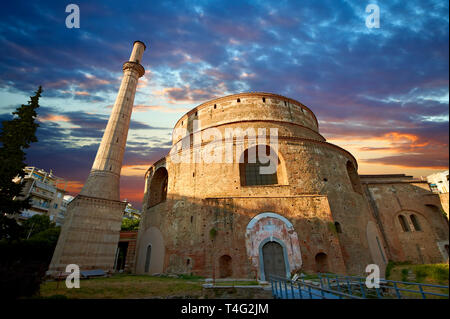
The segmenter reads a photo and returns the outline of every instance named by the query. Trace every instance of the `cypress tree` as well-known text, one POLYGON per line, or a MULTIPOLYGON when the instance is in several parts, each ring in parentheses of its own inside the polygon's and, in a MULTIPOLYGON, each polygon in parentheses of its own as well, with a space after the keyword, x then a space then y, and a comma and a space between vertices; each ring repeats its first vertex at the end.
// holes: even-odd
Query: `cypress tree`
POLYGON ((37 142, 36 131, 39 125, 35 120, 37 115, 36 111, 39 106, 39 101, 42 91, 41 85, 32 97, 30 97, 28 104, 19 106, 13 113, 13 118, 8 121, 3 121, 0 133, 0 234, 0 238, 7 238, 18 237, 18 226, 14 218, 9 218, 17 215, 23 210, 30 208, 29 198, 21 199, 15 198, 22 195, 21 193, 23 186, 22 184, 13 182, 14 177, 24 177, 24 172, 26 157, 25 149, 29 148, 31 143, 37 142))

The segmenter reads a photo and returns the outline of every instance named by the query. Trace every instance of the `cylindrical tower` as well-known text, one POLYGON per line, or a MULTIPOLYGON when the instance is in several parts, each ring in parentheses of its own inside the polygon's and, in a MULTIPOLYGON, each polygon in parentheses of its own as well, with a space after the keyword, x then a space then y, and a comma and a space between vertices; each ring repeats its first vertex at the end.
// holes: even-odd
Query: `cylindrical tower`
POLYGON ((140 41, 135 41, 131 55, 129 60, 123 64, 123 70, 124 74, 121 85, 99 148, 89 176, 79 195, 83 195, 105 199, 116 200, 120 200, 120 174, 130 121, 138 79, 146 73, 140 62, 142 59, 143 53, 146 47, 144 43, 140 41))
POLYGON ((50 274, 60 271, 65 271, 67 264, 76 264, 83 270, 91 269, 114 270, 115 256, 120 234, 121 223, 126 202, 120 201, 120 174, 137 84, 139 78, 146 72, 140 63, 145 47, 143 42, 135 41, 130 59, 122 65, 124 74, 118 94, 89 176, 81 192, 68 206, 65 219, 51 263, 49 270, 50 274))
POLYGON ((289 277, 291 271, 298 270, 356 274, 363 274, 366 266, 379 258, 382 242, 375 252, 371 251, 368 242, 376 242, 376 231, 366 232, 369 222, 374 222, 363 194, 357 171, 357 161, 349 152, 326 141, 320 133, 316 116, 308 107, 297 101, 277 94, 255 92, 231 95, 205 102, 188 112, 176 122, 169 155, 153 164, 147 172, 143 211, 137 245, 136 272, 149 274, 167 272, 192 273, 210 277, 217 272, 219 276, 240 278, 258 276, 262 281, 269 272, 289 277), (264 164, 249 160, 251 152, 257 150, 250 143, 251 139, 260 129, 264 132, 277 131, 275 143, 267 136, 258 144, 267 151, 274 150, 276 171, 264 176, 260 169, 264 164), (202 154, 201 160, 194 160, 196 154, 202 154), (232 161, 227 160, 226 153, 232 154, 232 161), (187 160, 181 159, 184 152, 187 160), (275 266, 271 261, 279 261, 275 266))

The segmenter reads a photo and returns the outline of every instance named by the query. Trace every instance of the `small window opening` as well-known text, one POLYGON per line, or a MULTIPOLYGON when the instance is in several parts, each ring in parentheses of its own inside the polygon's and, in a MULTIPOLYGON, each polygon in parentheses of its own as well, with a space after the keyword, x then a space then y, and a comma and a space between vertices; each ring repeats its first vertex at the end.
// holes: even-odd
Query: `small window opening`
POLYGON ((409 232, 410 231, 409 226, 407 222, 405 217, 403 215, 399 215, 399 217, 398 215, 399 221, 403 231, 405 232, 409 232))
POLYGON ((239 104, 241 102, 240 98, 238 98, 237 101, 239 104))
POLYGON ((214 109, 218 108, 217 107, 216 103, 215 105, 214 103, 214 109))
POLYGON ((411 215, 410 218, 414 227, 415 230, 417 231, 421 231, 421 228, 417 218, 415 215, 411 215))
POLYGON ((335 224, 335 226, 337 233, 342 233, 342 229, 340 223, 338 222, 333 223, 335 224))
POLYGON ((263 103, 267 102, 266 101, 265 97, 262 98, 263 103))

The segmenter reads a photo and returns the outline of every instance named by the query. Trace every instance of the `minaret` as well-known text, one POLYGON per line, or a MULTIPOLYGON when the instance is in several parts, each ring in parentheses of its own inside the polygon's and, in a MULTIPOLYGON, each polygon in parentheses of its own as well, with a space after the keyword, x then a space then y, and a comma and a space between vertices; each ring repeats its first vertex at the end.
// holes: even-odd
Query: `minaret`
POLYGON ((120 201, 120 174, 137 84, 139 78, 146 73, 140 62, 146 47, 142 41, 135 41, 129 61, 123 64, 123 77, 117 97, 89 176, 79 195, 68 206, 65 219, 49 270, 50 274, 56 271, 65 271, 67 264, 78 264, 81 270, 94 269, 113 270, 116 250, 118 244, 123 213, 127 203, 120 201))
POLYGON ((80 194, 88 196, 106 199, 119 200, 119 184, 120 174, 130 121, 138 79, 146 72, 140 63, 144 51, 146 47, 144 43, 139 41, 135 41, 129 61, 125 62, 123 66, 124 75, 121 84, 115 103, 94 162, 89 176, 80 194))

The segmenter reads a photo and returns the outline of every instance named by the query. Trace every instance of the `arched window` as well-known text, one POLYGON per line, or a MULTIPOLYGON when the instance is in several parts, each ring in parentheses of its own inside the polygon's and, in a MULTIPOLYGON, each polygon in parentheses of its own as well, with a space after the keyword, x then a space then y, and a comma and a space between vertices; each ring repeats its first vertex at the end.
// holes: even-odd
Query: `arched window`
POLYGON ((328 268, 328 261, 327 254, 326 254, 322 252, 320 253, 318 253, 315 257, 316 267, 316 271, 322 273, 326 273, 329 271, 328 268))
POLYGON ((362 189, 358 174, 357 173, 356 169, 351 161, 347 161, 347 162, 346 166, 348 175, 352 185, 354 191, 358 193, 362 194, 362 189))
POLYGON ((409 232, 410 230, 408 223, 406 219, 403 215, 399 215, 398 218, 403 231, 405 232, 409 232))
POLYGON ((167 194, 168 174, 166 168, 162 167, 157 169, 152 178, 149 190, 149 202, 148 207, 154 206, 166 200, 167 194))
POLYGON ((147 274, 149 271, 151 256, 151 245, 148 245, 146 253, 145 268, 144 272, 145 271, 147 274))
POLYGON ((417 218, 416 215, 412 214, 411 213, 410 218, 415 230, 417 231, 421 231, 421 227, 417 218))
POLYGON ((334 223, 337 233, 342 233, 342 229, 340 223, 338 222, 336 222, 334 223))
POLYGON ((279 169, 280 167, 280 161, 277 155, 273 155, 269 146, 265 145, 261 145, 259 146, 254 146, 248 149, 244 152, 240 161, 240 174, 241 186, 270 185, 280 184, 280 179, 282 179, 281 173, 279 169), (260 160, 258 152, 261 147, 265 148, 266 156, 263 164, 260 160), (270 165, 274 163, 276 163, 274 171, 265 172, 263 168, 269 169, 270 165))
POLYGON ((224 255, 219 258, 219 272, 220 278, 232 277, 232 258, 228 255, 224 255))

